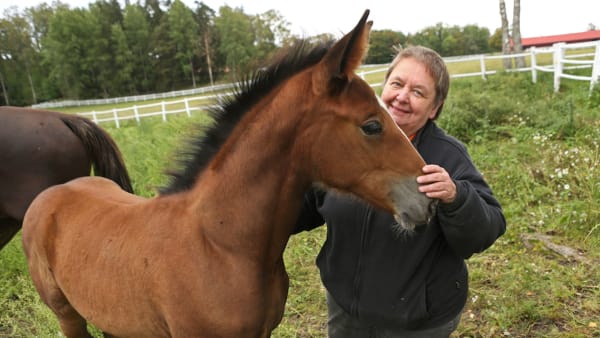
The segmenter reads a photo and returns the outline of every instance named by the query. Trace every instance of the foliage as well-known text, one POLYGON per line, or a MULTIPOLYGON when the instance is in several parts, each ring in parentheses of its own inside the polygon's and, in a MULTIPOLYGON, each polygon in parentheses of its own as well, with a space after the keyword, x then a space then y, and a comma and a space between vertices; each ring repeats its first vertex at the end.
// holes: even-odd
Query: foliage
POLYGON ((368 64, 385 64, 390 62, 398 51, 393 47, 397 48, 405 45, 406 39, 407 39, 405 35, 400 32, 396 32, 391 30, 373 30, 370 35, 370 45, 368 54, 365 63, 368 64))
POLYGON ((225 63, 229 71, 233 72, 233 79, 239 78, 238 76, 245 72, 252 58, 252 50, 255 48, 252 27, 252 20, 243 13, 242 9, 236 9, 226 6, 222 6, 219 11, 219 15, 215 20, 215 27, 221 37, 220 41, 219 52, 226 57, 225 63))
MULTIPOLYGON (((202 83, 213 83, 219 80, 237 80, 239 74, 261 67, 277 47, 288 45, 301 38, 290 33, 289 24, 275 9, 249 16, 242 8, 220 7, 218 12, 201 2, 196 2, 194 8, 190 8, 180 0, 171 1, 147 0, 143 2, 127 2, 123 8, 117 0, 96 0, 87 7, 72 8, 62 2, 43 3, 35 7, 26 8, 21 14, 15 8, 0 17, 0 103, 22 106, 52 100, 125 96, 190 88, 202 83)), ((487 29, 472 25, 447 27, 440 23, 415 34, 405 34, 388 30, 372 31, 368 63, 388 63, 393 55, 393 46, 420 43, 438 50, 443 56, 489 52, 487 29)), ((311 40, 332 39, 334 35, 326 33, 307 38, 311 40)))
POLYGON ((199 46, 196 42, 196 36, 198 29, 198 25, 194 18, 193 12, 184 4, 179 0, 175 0, 172 4, 170 10, 165 16, 168 23, 168 38, 170 42, 174 47, 175 52, 174 56, 174 60, 180 67, 179 77, 183 78, 187 76, 191 79, 194 88, 196 85, 195 70, 193 56, 198 54, 197 50, 199 46))
POLYGON ((455 26, 448 27, 442 23, 439 23, 434 26, 427 27, 421 31, 407 38, 408 44, 415 45, 423 45, 431 48, 437 51, 440 55, 445 56, 466 55, 487 53, 492 51, 489 45, 490 34, 488 28, 481 28, 475 25, 468 25, 463 27, 455 26))

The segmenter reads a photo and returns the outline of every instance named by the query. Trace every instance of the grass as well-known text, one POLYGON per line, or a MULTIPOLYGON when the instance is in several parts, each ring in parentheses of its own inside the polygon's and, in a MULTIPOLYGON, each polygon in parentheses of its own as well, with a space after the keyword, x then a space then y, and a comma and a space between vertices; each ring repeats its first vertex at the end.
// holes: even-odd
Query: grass
MULTIPOLYGON (((559 93, 553 93, 551 76, 543 77, 534 85, 525 74, 500 74, 483 81, 479 78, 454 80, 449 98, 439 122, 446 130, 466 143, 475 162, 494 190, 505 211, 508 226, 507 233, 485 252, 474 256, 467 261, 470 272, 470 292, 467 305, 455 337, 600 337, 600 275, 598 268, 600 261, 600 98, 600 89, 588 95, 588 83, 567 80, 559 93), (580 255, 565 256, 553 249, 552 244, 570 248, 580 255), (549 236, 547 241, 526 239, 527 234, 549 236)), ((157 187, 167 182, 163 171, 172 165, 174 151, 189 132, 192 123, 207 123, 206 115, 196 114, 190 119, 184 115, 175 116, 164 123, 159 118, 146 120, 138 127, 134 122, 123 124, 119 130, 109 125, 105 128, 112 134, 124 154, 137 193, 144 196, 154 196, 157 187)), ((290 279, 289 296, 283 321, 273 334, 274 337, 326 337, 326 310, 324 291, 314 261, 325 236, 325 228, 292 236, 284 255, 290 279)), ((20 235, 0 252, 0 337, 56 337, 58 328, 54 317, 40 301, 30 281, 20 243, 20 235)))

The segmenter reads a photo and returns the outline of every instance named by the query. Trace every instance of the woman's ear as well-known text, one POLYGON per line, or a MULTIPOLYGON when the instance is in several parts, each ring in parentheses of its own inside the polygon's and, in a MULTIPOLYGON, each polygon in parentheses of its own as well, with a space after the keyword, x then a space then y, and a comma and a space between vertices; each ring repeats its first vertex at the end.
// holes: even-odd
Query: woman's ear
POLYGON ((435 120, 443 104, 444 103, 439 103, 441 104, 437 104, 434 109, 433 108, 429 114, 428 118, 431 120, 435 120))

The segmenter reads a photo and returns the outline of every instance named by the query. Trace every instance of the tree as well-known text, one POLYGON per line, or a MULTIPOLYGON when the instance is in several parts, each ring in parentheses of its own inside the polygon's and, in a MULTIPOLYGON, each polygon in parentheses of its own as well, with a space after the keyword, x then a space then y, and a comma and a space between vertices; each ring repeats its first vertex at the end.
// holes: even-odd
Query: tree
POLYGON ((132 74, 133 74, 134 66, 135 63, 133 54, 130 49, 127 40, 127 38, 120 25, 116 24, 112 25, 111 42, 114 58, 114 70, 113 77, 111 81, 111 88, 114 94, 121 93, 130 93, 135 91, 135 87, 132 74))
POLYGON ((489 45, 489 40, 490 34, 488 28, 481 28, 476 25, 468 25, 463 27, 461 36, 464 42, 464 46, 461 54, 466 55, 476 54, 483 53, 488 53, 492 50, 489 45))
POLYGON ((219 10, 219 16, 215 18, 215 26, 220 37, 220 42, 219 51, 225 58, 225 63, 228 69, 232 71, 233 78, 236 79, 240 73, 246 72, 253 55, 254 55, 254 34, 252 30, 252 19, 246 15, 241 8, 234 9, 228 6, 222 6, 219 10))
POLYGON ((149 20, 144 9, 138 4, 126 5, 123 18, 123 33, 125 36, 129 50, 134 61, 132 67, 131 74, 132 88, 132 93, 145 92, 150 92, 153 88, 152 73, 153 75, 151 52, 151 37, 152 33, 149 20))
POLYGON ((98 26, 89 11, 79 8, 73 9, 59 8, 51 19, 47 37, 44 41, 44 49, 42 53, 44 60, 49 66, 50 71, 49 76, 57 85, 62 96, 66 98, 75 99, 90 97, 95 97, 99 94, 94 80, 96 63, 96 55, 89 55, 100 45, 106 45, 95 39, 99 36, 98 26))
POLYGON ((418 32, 409 39, 410 43, 416 45, 423 45, 435 50, 443 56, 445 56, 442 45, 444 38, 446 34, 444 25, 442 23, 438 23, 434 26, 429 26, 418 32))
POLYGON ((448 56, 463 55, 466 48, 466 45, 463 31, 460 26, 455 25, 450 27, 443 27, 440 35, 442 38, 442 42, 440 50, 439 48, 439 53, 444 56, 448 56))
POLYGON ((29 102, 37 103, 37 94, 36 87, 34 83, 34 74, 38 64, 38 54, 32 44, 32 40, 31 27, 25 17, 16 12, 12 12, 2 23, 0 29, 2 33, 2 46, 0 52, 2 54, 3 64, 9 66, 5 68, 3 78, 6 77, 3 81, 5 100, 9 101, 9 97, 12 97, 13 104, 23 104, 29 102))
POLYGON ((7 19, 0 19, 0 85, 2 92, 3 101, 6 105, 10 105, 10 96, 8 92, 7 86, 7 82, 5 79, 5 75, 8 68, 9 70, 8 64, 10 61, 10 52, 7 47, 8 45, 7 41, 8 39, 8 28, 10 24, 7 19))
POLYGON ((151 54, 152 62, 151 66, 153 71, 153 91, 162 91, 173 90, 176 86, 181 75, 181 68, 178 63, 175 56, 176 48, 174 43, 169 36, 169 20, 163 14, 160 24, 152 30, 151 45, 151 54))
POLYGON ((123 21, 123 17, 119 3, 115 0, 98 0, 89 6, 89 13, 91 20, 89 24, 95 27, 90 31, 96 35, 87 37, 96 41, 92 44, 86 44, 87 51, 85 60, 89 62, 87 68, 89 69, 92 83, 88 89, 91 91, 97 91, 104 97, 109 97, 123 92, 119 90, 119 86, 113 82, 119 77, 122 70, 117 67, 115 62, 117 58, 113 37, 114 29, 114 25, 121 27, 123 21))
MULTIPOLYGON (((507 55, 511 54, 511 44, 509 31, 508 20, 507 20, 505 4, 504 0, 499 0, 500 11, 502 32, 502 54, 507 55)), ((509 58, 503 58, 504 69, 512 69, 512 60, 509 58)))
POLYGON ((51 71, 43 61, 42 54, 44 48, 43 43, 48 34, 49 28, 49 23, 58 8, 67 8, 67 5, 58 2, 54 2, 52 7, 43 2, 37 6, 25 9, 25 16, 31 28, 32 45, 35 51, 35 60, 36 64, 34 68, 33 81, 36 84, 38 101, 45 101, 57 97, 58 93, 58 88, 53 81, 50 81, 47 75, 51 71))
MULTIPOLYGON (((513 20, 512 33, 509 29, 509 24, 506 15, 505 0, 499 0, 501 21, 502 23, 502 38, 503 44, 502 51, 504 55, 515 53, 522 53, 522 46, 520 28, 520 0, 514 0, 513 13, 513 20)), ((516 67, 521 68, 525 67, 525 58, 521 56, 516 58, 516 67)), ((504 67, 508 69, 512 68, 512 59, 508 58, 504 58, 504 67)))
POLYGON ((490 48, 491 51, 502 51, 502 28, 497 28, 494 32, 488 39, 488 44, 490 48))
POLYGON ((211 86, 214 85, 213 70, 213 62, 216 53, 215 48, 217 39, 215 35, 214 25, 215 11, 202 2, 196 2, 196 8, 194 12, 194 16, 197 23, 198 31, 197 35, 199 48, 197 49, 199 58, 205 58, 207 72, 211 86))
MULTIPOLYGON (((513 15, 513 19, 512 38, 514 46, 514 53, 522 53, 523 50, 522 45, 520 29, 520 0, 514 0, 513 15)), ((516 58, 516 68, 523 68, 526 66, 525 59, 522 55, 516 58)))
POLYGON ((172 40, 172 45, 175 49, 174 51, 175 59, 184 74, 189 73, 191 78, 193 87, 196 87, 195 69, 193 60, 193 56, 197 54, 199 47, 196 42, 196 36, 198 29, 193 12, 184 4, 179 0, 173 1, 169 11, 166 15, 168 22, 168 37, 172 40))
POLYGON ((406 37, 403 33, 390 30, 375 30, 370 33, 369 51, 365 61, 368 64, 380 64, 389 63, 393 58, 396 53, 394 47, 404 45, 406 41, 406 37))
MULTIPOLYGON (((289 44, 291 36, 291 33, 289 27, 289 23, 278 11, 274 10, 270 10, 258 15, 258 18, 263 25, 267 28, 270 33, 268 35, 272 36, 273 40, 269 41, 269 44, 272 44, 273 47, 278 46, 284 46, 289 44)), ((262 39, 259 35, 256 39, 262 39)))

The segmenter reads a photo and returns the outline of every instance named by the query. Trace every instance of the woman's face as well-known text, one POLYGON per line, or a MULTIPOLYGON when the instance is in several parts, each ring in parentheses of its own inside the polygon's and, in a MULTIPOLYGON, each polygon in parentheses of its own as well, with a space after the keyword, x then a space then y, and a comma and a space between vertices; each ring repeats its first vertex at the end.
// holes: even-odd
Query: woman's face
POLYGON ((436 96, 434 79, 429 74, 423 64, 411 57, 402 59, 393 69, 384 86, 381 97, 394 121, 409 136, 414 135, 418 130, 424 126, 428 119, 433 119, 436 115, 439 105, 435 105, 434 101, 436 96))

